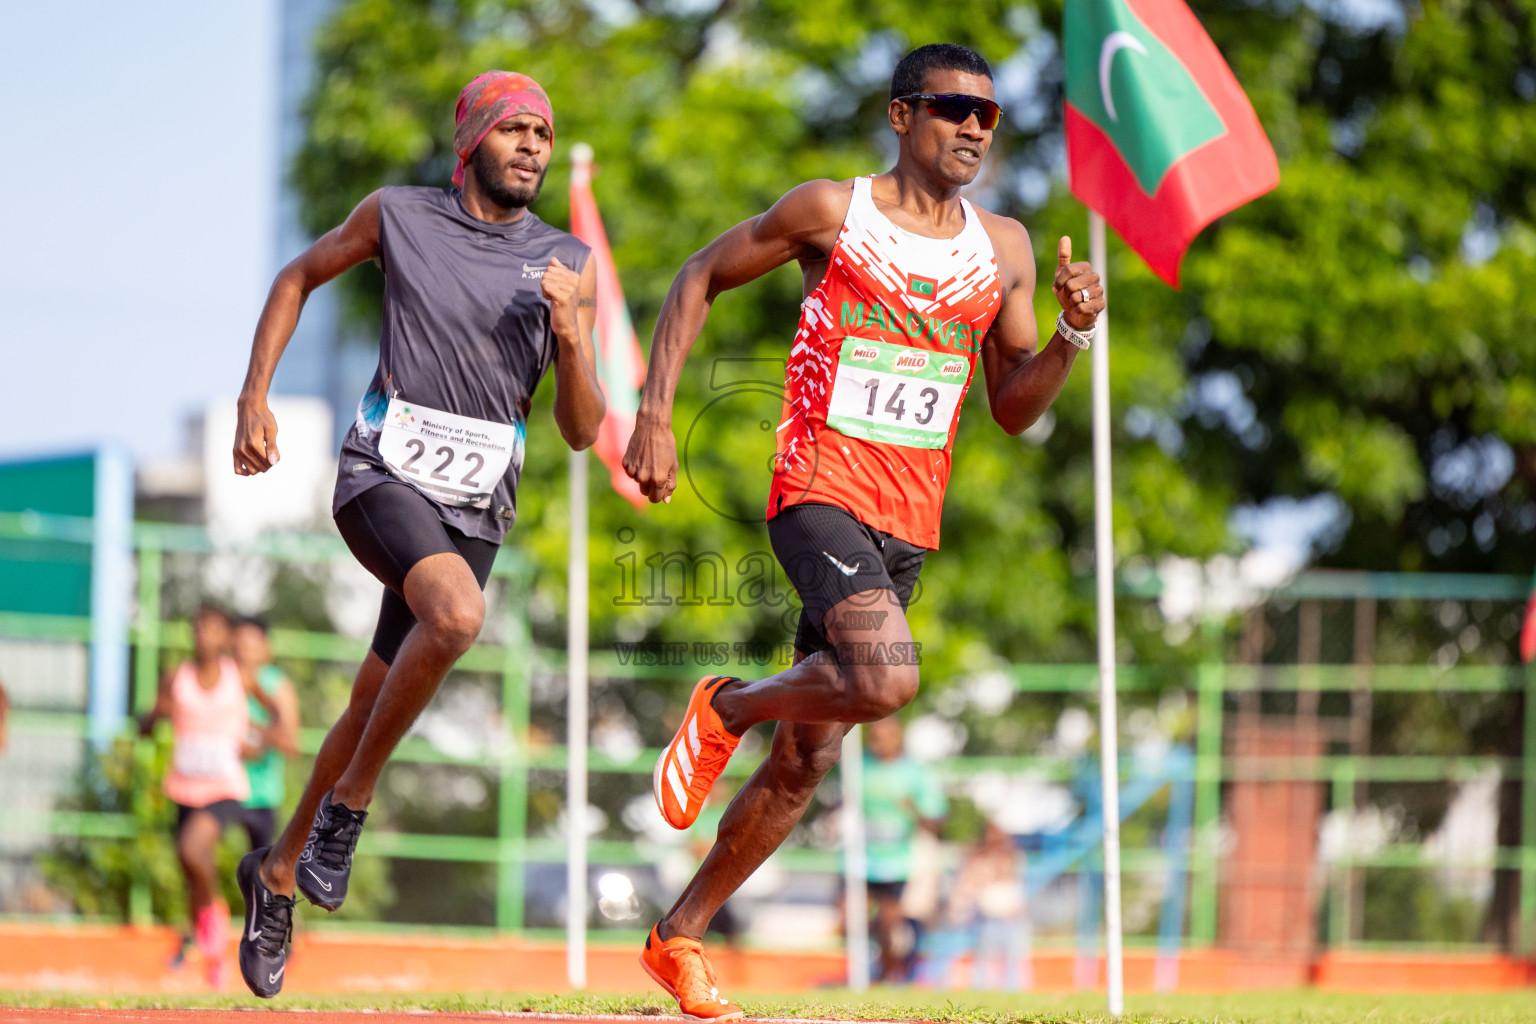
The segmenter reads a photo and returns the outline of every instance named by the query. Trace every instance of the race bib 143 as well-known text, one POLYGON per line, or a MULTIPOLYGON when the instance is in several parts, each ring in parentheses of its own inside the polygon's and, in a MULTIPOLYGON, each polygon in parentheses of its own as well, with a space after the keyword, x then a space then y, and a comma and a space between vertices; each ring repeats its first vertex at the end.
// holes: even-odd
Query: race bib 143
POLYGON ((379 453, 387 469, 398 478, 409 482, 441 504, 457 507, 489 508, 493 491, 513 459, 518 443, 518 427, 440 411, 391 397, 380 433, 379 453))
POLYGON ((922 448, 941 448, 947 443, 949 430, 972 368, 964 357, 847 336, 842 344, 827 420, 829 426, 846 435, 873 441, 922 448))

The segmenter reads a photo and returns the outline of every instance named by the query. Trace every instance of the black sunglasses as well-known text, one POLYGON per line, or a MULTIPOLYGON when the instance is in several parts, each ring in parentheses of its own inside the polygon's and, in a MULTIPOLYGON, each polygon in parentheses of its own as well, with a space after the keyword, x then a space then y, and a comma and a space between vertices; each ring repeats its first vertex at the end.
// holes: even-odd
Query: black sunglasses
POLYGON ((929 114, 956 124, 963 124, 974 113, 982 130, 994 130, 1002 117, 1002 111, 998 104, 992 100, 968 94, 923 94, 902 95, 896 98, 903 101, 921 101, 929 114))

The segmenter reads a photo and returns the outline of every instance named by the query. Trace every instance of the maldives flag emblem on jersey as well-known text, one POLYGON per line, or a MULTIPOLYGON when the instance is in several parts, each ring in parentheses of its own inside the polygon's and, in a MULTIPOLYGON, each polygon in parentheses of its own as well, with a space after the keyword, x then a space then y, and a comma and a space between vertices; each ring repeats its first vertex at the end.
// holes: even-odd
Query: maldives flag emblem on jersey
POLYGON ((909 285, 908 292, 912 295, 925 298, 931 298, 935 295, 938 281, 912 274, 909 278, 909 285))
POLYGON ((1066 130, 1072 194, 1101 215, 1165 282, 1178 288, 1180 263, 1192 238, 1216 218, 1274 188, 1280 180, 1275 154, 1245 94, 1205 31, 1183 0, 1068 0, 1065 6, 1066 130))

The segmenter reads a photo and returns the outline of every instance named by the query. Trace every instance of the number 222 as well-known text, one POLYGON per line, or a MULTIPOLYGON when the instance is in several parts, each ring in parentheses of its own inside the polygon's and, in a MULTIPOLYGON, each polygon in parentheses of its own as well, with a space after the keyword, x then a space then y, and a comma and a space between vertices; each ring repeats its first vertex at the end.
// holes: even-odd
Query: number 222
MULTIPOLYGON (((445 471, 453 463, 455 452, 450 446, 442 446, 434 453, 445 458, 429 475, 433 480, 450 481, 450 477, 445 471)), ((402 464, 401 469, 420 476, 420 470, 415 468, 415 463, 425 454, 426 446, 421 440, 413 438, 405 441, 405 447, 413 449, 415 453, 402 464)), ((462 486, 479 487, 480 483, 474 477, 485 465, 484 457, 477 452, 469 452, 465 457, 466 462, 473 461, 475 466, 458 481, 462 486)))

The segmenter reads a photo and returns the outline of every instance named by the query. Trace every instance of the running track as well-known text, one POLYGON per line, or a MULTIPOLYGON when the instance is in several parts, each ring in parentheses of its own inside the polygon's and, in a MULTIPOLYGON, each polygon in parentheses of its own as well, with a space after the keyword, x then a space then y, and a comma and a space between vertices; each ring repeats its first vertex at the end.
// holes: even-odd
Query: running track
MULTIPOLYGON (((256 1016, 270 1011, 225 1009, 141 1010, 137 1009, 50 1009, 0 1008, 0 1024, 92 1024, 109 1021, 131 1024, 250 1024, 256 1016)), ((281 1013, 281 1024, 427 1024, 431 1021, 474 1022, 507 1021, 505 1016, 490 1013, 480 1014, 403 1012, 337 1012, 294 1011, 281 1013)), ((584 1018, 570 1018, 571 1024, 585 1024, 584 1018)))
MULTIPOLYGON (((122 1022, 126 1024, 253 1024, 259 1013, 278 1012, 277 1024, 453 1024, 475 1024, 479 1022, 519 1022, 523 1024, 670 1024, 684 1021, 682 1017, 667 1016, 613 1015, 578 1016, 547 1013, 507 1012, 458 1013, 417 1011, 336 1011, 241 1009, 205 1009, 49 1008, 41 1009, 0 1007, 0 1024, 92 1024, 99 1021, 122 1022)), ((779 1020, 768 1018, 750 1018, 757 1024, 843 1024, 847 1022, 810 1019, 779 1020)))

